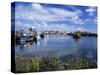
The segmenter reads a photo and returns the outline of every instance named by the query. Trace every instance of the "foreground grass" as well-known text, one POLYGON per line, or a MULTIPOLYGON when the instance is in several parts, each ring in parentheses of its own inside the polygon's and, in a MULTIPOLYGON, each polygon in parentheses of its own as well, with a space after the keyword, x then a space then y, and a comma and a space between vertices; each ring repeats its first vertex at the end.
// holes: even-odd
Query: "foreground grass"
POLYGON ((17 56, 15 57, 16 67, 16 71, 17 73, 24 72, 36 72, 49 71, 53 71, 64 70, 79 69, 85 69, 96 68, 97 66, 96 60, 94 60, 94 61, 90 59, 87 59, 84 57, 85 58, 81 57, 74 57, 74 58, 70 56, 69 57, 65 57, 59 58, 55 56, 49 56, 45 58, 44 56, 44 58, 36 57, 29 57, 21 56, 17 56))

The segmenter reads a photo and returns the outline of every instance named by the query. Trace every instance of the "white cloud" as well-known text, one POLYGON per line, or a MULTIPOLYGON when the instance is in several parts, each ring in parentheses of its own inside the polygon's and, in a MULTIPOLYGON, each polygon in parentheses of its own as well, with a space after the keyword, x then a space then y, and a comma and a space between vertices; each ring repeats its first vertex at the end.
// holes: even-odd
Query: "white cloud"
POLYGON ((88 7, 90 8, 86 9, 86 12, 95 12, 97 10, 93 7, 88 7))
POLYGON ((86 31, 88 30, 82 27, 78 27, 77 26, 76 31, 86 31))
POLYGON ((76 12, 66 10, 59 8, 53 8, 49 9, 50 12, 54 12, 52 13, 54 14, 61 17, 73 17, 79 14, 76 12))
MULTIPOLYGON (((49 29, 54 30, 59 30, 64 31, 62 30, 70 31, 74 31, 81 30, 86 31, 88 30, 82 27, 75 26, 62 24, 58 25, 60 24, 53 25, 52 23, 52 25, 48 25, 47 22, 50 21, 48 22, 53 21, 68 21, 74 24, 81 25, 79 24, 84 24, 86 21, 82 20, 80 17, 83 13, 83 11, 78 9, 75 9, 72 11, 66 9, 65 11, 65 9, 57 8, 50 8, 44 7, 40 4, 37 4, 33 3, 31 7, 27 6, 28 7, 25 7, 22 5, 16 7, 16 19, 24 19, 28 20, 33 21, 33 25, 38 29, 36 30, 44 30, 46 29, 51 30, 49 29), (37 21, 40 21, 40 23, 35 22, 37 21)), ((94 8, 90 8, 86 9, 86 12, 90 13, 89 14, 93 12, 95 12, 94 8)), ((30 24, 26 24, 23 26, 28 26, 26 25, 33 26, 30 24)), ((24 24, 18 23, 16 24, 20 25, 22 25, 24 24)), ((95 18, 95 22, 97 21, 95 18)), ((86 20, 88 21, 90 20, 86 20)))
POLYGON ((86 9, 86 12, 88 12, 90 16, 94 15, 94 12, 96 12, 96 8, 94 7, 88 7, 90 8, 86 9))
POLYGON ((47 30, 52 31, 65 31, 70 32, 79 31, 77 30, 82 31, 86 31, 88 30, 83 27, 74 25, 73 27, 73 25, 61 24, 49 24, 48 26, 48 23, 44 21, 38 23, 30 24, 29 23, 25 24, 21 23, 20 21, 16 21, 16 25, 14 26, 16 26, 16 30, 26 30, 27 32, 28 28, 32 27, 36 29, 35 30, 39 31, 43 31, 47 30))
POLYGON ((78 31, 89 31, 85 28, 80 26, 73 25, 75 26, 70 25, 66 25, 67 31, 71 32, 78 31))
POLYGON ((79 16, 75 16, 74 18, 73 16, 71 22, 75 24, 81 24, 81 25, 85 23, 79 16))
POLYGON ((97 16, 94 20, 94 23, 97 24, 97 16))
POLYGON ((43 9, 40 4, 34 3, 32 3, 32 7, 35 9, 43 9))
POLYGON ((92 16, 95 14, 92 12, 90 12, 89 15, 92 16))
POLYGON ((84 23, 88 23, 97 24, 97 17, 96 17, 92 19, 90 19, 88 18, 84 20, 84 23))
POLYGON ((36 3, 32 3, 33 14, 35 10, 38 14, 39 13, 47 14, 50 13, 46 10, 44 8, 41 4, 36 3))
POLYGON ((77 9, 76 9, 73 11, 71 11, 59 8, 46 8, 45 6, 45 8, 40 4, 34 3, 33 2, 32 7, 27 7, 29 6, 25 7, 21 5, 21 8, 17 6, 16 9, 16 11, 19 11, 17 12, 16 13, 16 19, 21 19, 19 18, 23 19, 32 20, 47 21, 69 21, 74 23, 78 23, 81 24, 80 20, 81 21, 82 20, 78 19, 72 21, 72 18, 77 17, 75 16, 79 17, 82 13, 82 11, 77 9), (29 10, 30 8, 30 12, 29 10))

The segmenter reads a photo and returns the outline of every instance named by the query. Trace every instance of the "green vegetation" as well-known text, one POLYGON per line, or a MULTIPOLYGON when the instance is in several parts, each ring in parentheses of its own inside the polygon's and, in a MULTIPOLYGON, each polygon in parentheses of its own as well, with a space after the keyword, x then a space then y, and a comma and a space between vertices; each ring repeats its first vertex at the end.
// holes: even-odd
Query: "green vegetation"
POLYGON ((16 71, 17 73, 24 72, 35 72, 50 71, 65 70, 67 70, 71 69, 69 70, 74 69, 81 69, 96 68, 97 67, 97 63, 96 60, 93 60, 80 57, 70 57, 70 60, 69 57, 65 57, 59 58, 55 56, 50 56, 42 58, 38 57, 27 57, 21 56, 17 56, 15 57, 16 67, 16 71))

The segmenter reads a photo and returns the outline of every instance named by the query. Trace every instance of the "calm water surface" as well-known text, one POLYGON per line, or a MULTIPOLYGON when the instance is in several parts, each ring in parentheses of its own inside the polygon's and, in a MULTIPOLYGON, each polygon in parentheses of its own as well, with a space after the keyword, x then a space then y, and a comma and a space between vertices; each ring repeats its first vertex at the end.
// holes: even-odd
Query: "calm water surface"
POLYGON ((20 55, 31 56, 41 56, 39 57, 45 56, 45 57, 49 55, 63 56, 72 55, 76 55, 83 56, 91 58, 96 58, 97 52, 97 38, 95 37, 83 37, 79 39, 76 39, 78 40, 72 38, 71 36, 67 36, 66 34, 66 36, 58 35, 53 35, 49 36, 50 35, 46 36, 44 37, 46 38, 38 40, 37 43, 34 42, 30 44, 30 43, 18 45, 16 45, 15 50, 16 55, 20 55))

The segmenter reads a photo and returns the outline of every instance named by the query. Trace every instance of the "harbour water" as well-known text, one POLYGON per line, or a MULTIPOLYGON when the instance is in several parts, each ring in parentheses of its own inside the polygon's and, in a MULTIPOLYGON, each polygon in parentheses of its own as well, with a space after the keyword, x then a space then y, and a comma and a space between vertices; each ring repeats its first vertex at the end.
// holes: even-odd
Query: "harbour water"
POLYGON ((43 57, 50 56, 54 55, 59 57, 64 56, 70 55, 77 56, 84 56, 88 58, 96 59, 97 57, 97 38, 95 37, 82 37, 79 39, 75 39, 70 36, 66 35, 47 35, 42 39, 40 39, 36 42, 27 43, 23 43, 19 45, 16 45, 15 48, 15 54, 19 56, 21 55, 22 56, 26 56, 33 57, 31 56, 43 57))

